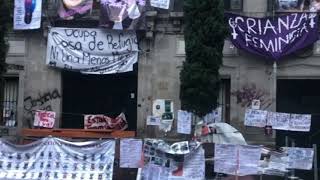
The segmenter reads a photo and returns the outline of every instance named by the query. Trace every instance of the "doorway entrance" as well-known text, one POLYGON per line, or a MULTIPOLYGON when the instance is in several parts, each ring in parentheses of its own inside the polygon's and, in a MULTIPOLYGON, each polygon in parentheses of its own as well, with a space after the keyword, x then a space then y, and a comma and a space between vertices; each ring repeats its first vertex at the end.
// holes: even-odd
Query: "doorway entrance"
MULTIPOLYGON (((285 79, 277 81, 277 112, 293 113, 302 114, 312 114, 311 123, 311 127, 310 132, 278 131, 276 133, 276 141, 278 146, 286 146, 286 138, 288 143, 288 147, 294 144, 297 147, 301 147, 312 148, 312 144, 320 144, 320 133, 319 129, 320 125, 320 80, 316 79, 285 79)), ((296 173, 297 176, 304 179, 313 179, 313 170, 307 171, 297 170, 296 173)), ((320 151, 318 146, 318 155, 320 151)), ((318 157, 318 161, 320 160, 318 157)))
POLYGON ((135 65, 133 71, 131 72, 117 74, 103 75, 88 75, 77 72, 63 71, 62 74, 62 94, 63 98, 62 103, 62 128, 84 128, 84 114, 103 114, 113 118, 117 117, 122 111, 125 114, 128 125, 128 130, 136 130, 137 118, 137 69, 137 65, 135 65))

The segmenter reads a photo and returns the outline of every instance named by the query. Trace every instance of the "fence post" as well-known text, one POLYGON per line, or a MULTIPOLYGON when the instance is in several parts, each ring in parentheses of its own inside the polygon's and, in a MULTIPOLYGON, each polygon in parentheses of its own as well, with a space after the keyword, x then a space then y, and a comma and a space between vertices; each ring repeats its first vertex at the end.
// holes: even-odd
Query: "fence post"
POLYGON ((318 174, 317 159, 317 144, 313 144, 314 154, 314 180, 318 180, 318 174))

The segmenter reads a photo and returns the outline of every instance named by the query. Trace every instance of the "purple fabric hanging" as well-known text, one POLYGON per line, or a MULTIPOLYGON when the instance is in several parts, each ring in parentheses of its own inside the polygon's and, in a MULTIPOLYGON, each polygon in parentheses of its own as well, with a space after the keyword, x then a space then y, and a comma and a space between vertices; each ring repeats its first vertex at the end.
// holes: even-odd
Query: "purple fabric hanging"
POLYGON ((316 13, 294 13, 282 16, 275 17, 259 18, 247 17, 229 13, 225 13, 225 17, 227 18, 227 23, 230 30, 230 38, 232 42, 237 48, 245 50, 251 53, 263 56, 269 59, 279 60, 282 57, 290 54, 298 50, 306 47, 318 40, 318 17, 316 13))

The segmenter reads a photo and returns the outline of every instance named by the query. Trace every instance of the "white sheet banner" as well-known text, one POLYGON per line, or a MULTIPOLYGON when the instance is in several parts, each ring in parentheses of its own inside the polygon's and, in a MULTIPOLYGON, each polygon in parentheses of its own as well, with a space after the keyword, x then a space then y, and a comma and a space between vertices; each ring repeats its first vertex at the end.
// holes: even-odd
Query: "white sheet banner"
POLYGON ((32 29, 36 29, 40 28, 41 22, 42 0, 15 0, 14 11, 14 29, 19 30, 32 29))
POLYGON ((48 36, 47 55, 46 61, 47 65, 55 67, 78 71, 88 74, 108 74, 126 72, 133 70, 133 64, 137 62, 138 56, 138 44, 135 32, 131 31, 119 32, 121 31, 113 31, 104 29, 74 28, 51 28, 48 36))
POLYGON ((113 175, 113 168, 115 149, 115 141, 111 140, 105 141, 71 142, 55 138, 45 138, 27 145, 15 145, 3 140, 0 141, 0 180, 34 179, 45 180, 50 179, 54 180, 59 179, 98 179, 111 180, 113 175))
POLYGON ((169 9, 170 1, 171 0, 150 0, 150 3, 152 7, 155 7, 165 9, 169 9))
POLYGON ((259 162, 261 155, 261 146, 245 145, 222 144, 215 144, 214 172, 224 173, 226 174, 242 176, 249 175, 253 175, 258 174, 258 170, 259 162))

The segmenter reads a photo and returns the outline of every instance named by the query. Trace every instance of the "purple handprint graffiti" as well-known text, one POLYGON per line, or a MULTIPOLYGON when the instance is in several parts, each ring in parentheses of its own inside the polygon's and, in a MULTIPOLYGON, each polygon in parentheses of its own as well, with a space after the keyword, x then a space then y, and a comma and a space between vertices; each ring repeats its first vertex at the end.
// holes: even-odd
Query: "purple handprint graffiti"
POLYGON ((237 101, 237 104, 239 104, 243 107, 247 107, 251 106, 251 102, 255 99, 260 100, 261 104, 261 109, 267 109, 272 103, 272 101, 269 93, 261 89, 258 89, 255 84, 249 84, 242 86, 242 88, 238 90, 234 91, 231 92, 231 95, 236 97, 237 101))

